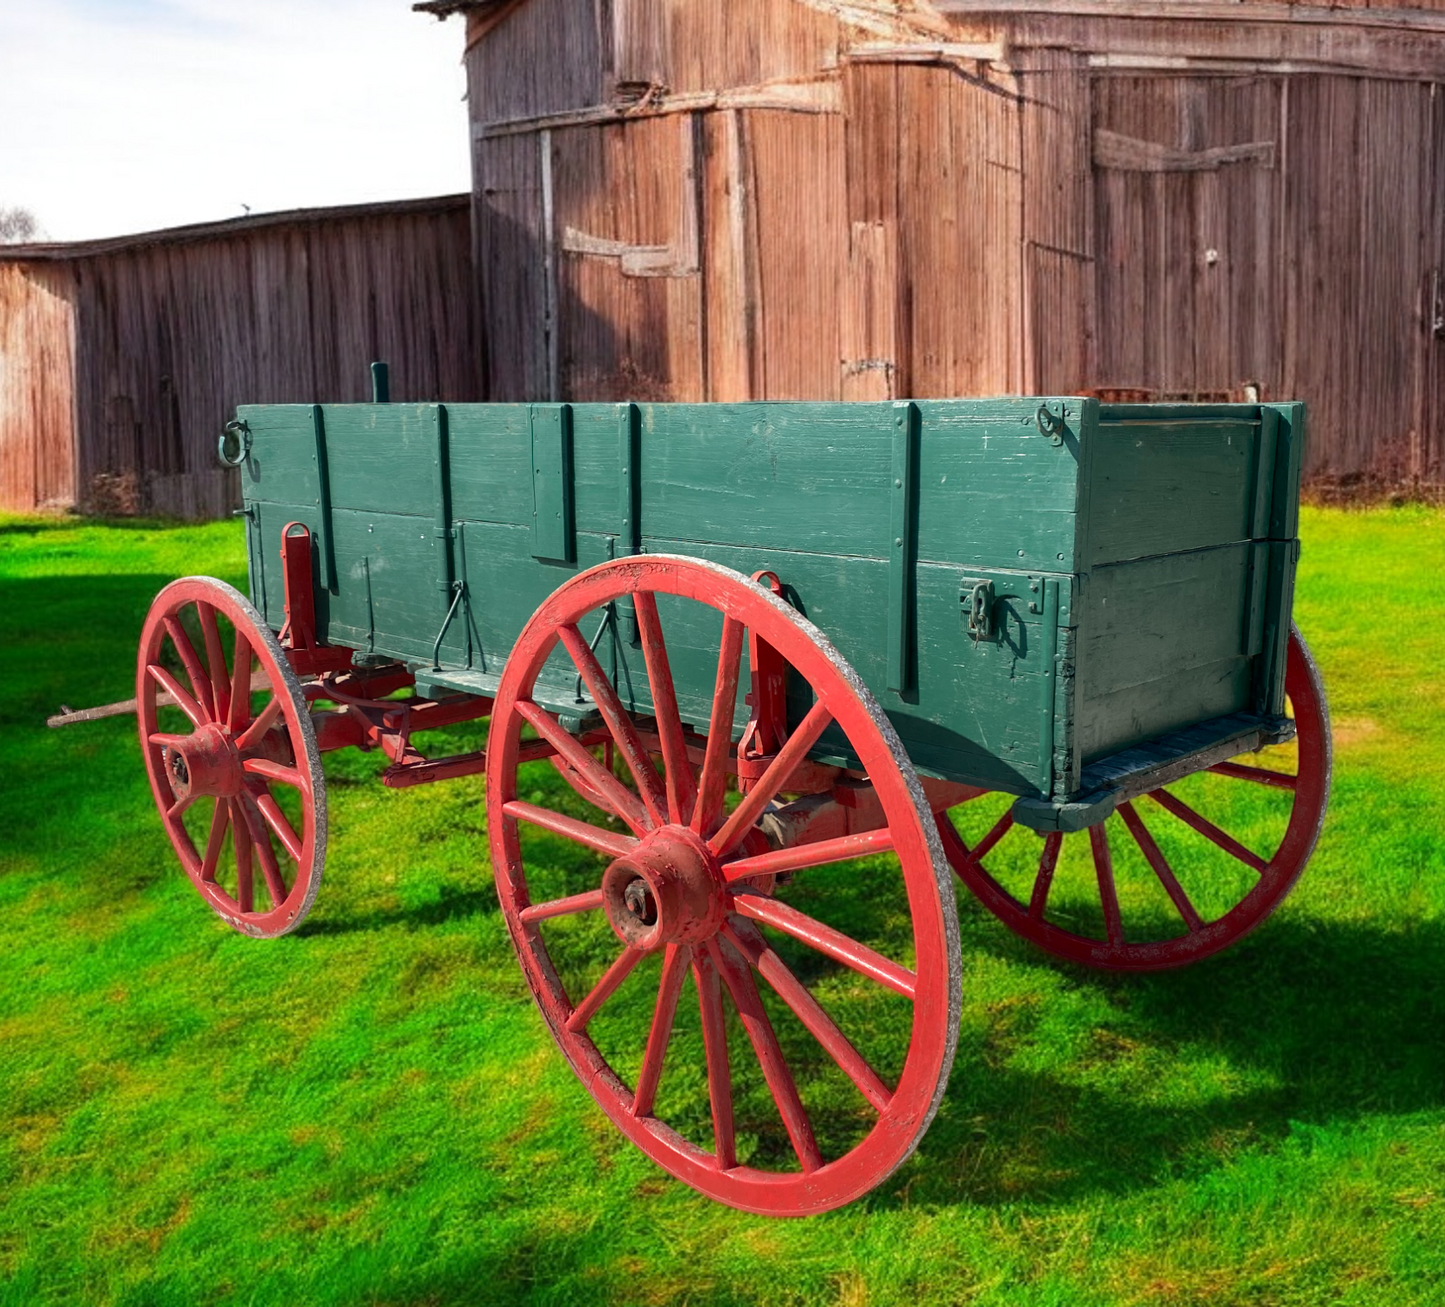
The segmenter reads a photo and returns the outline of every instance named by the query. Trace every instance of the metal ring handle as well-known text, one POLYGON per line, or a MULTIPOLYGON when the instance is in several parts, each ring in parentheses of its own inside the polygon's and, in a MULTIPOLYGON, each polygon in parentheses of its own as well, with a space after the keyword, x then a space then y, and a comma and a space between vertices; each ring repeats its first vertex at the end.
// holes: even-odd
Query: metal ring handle
POLYGON ((245 420, 234 420, 226 424, 218 443, 218 457, 223 464, 233 467, 239 467, 247 460, 251 446, 251 431, 245 420), (229 456, 227 452, 228 438, 234 437, 237 450, 236 457, 229 456))

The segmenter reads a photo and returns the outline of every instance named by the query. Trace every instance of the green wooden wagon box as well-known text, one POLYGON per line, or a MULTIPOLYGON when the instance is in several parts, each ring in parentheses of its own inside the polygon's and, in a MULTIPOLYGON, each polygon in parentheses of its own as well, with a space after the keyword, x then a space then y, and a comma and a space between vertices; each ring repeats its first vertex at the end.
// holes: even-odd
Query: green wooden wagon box
POLYGON ((235 927, 265 936, 294 930, 316 895, 326 840, 322 753, 354 745, 386 751, 385 783, 398 786, 486 772, 488 823, 498 890, 527 981, 557 1042, 612 1120, 671 1172, 722 1201, 770 1213, 820 1210, 857 1197, 906 1158, 936 1107, 953 1053, 960 987, 954 875, 1014 931, 1070 961, 1125 970, 1174 966, 1211 955, 1262 921, 1295 882, 1314 844, 1328 791, 1329 739, 1320 681, 1291 621, 1304 415, 1301 404, 1152 406, 1060 397, 836 404, 398 404, 243 406, 222 451, 242 472, 252 602, 205 578, 168 586, 146 626, 138 675, 144 748, 159 806, 185 869, 212 906, 235 927), (681 988, 690 974, 696 989, 702 1107, 658 1108, 681 988), (823 1001, 841 974, 912 1010, 871 1056, 823 1001), (772 1160, 757 1128, 745 1159, 724 994, 753 1049, 779 1146, 772 1160), (653 960, 659 972, 630 1063, 598 1034, 653 960), (547 943, 588 922, 615 944, 602 974, 567 975, 547 943), (417 733, 489 717, 486 747, 439 759, 418 752, 417 733), (818 1052, 866 1112, 810 1106, 811 1081, 790 1069, 818 1052), (580 880, 541 892, 534 881, 562 841, 580 880), (788 1054, 776 1027, 784 1010, 813 1038, 812 1054, 788 1054), (865 938, 856 918, 858 894, 903 934, 865 938))

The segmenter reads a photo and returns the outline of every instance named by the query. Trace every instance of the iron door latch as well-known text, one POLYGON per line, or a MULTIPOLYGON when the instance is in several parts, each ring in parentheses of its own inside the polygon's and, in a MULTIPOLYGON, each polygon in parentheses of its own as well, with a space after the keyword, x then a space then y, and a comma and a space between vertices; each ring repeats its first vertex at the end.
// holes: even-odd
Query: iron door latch
POLYGON ((969 635, 973 641, 992 640, 995 634, 993 615, 995 596, 993 582, 986 580, 964 580, 961 590, 961 599, 969 635))

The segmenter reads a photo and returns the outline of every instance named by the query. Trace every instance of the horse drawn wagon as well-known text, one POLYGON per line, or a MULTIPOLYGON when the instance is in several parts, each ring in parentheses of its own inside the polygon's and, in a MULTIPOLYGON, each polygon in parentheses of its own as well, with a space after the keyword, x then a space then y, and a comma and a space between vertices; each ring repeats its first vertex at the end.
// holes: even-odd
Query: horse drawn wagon
POLYGON ((1292 887, 1312 849, 1327 799, 1330 743, 1321 682, 1291 620, 1304 411, 1300 405, 1114 406, 1072 397, 836 404, 395 404, 243 406, 221 449, 242 470, 251 598, 207 577, 177 580, 158 594, 141 637, 137 685, 142 750, 164 826, 194 888, 234 928, 263 937, 300 926, 320 887, 328 837, 324 754, 347 747, 384 752, 383 784, 400 787, 486 773, 486 822, 500 904, 528 986, 559 1049, 612 1122, 669 1172, 723 1203, 776 1215, 826 1210, 864 1194, 908 1158, 939 1105, 958 1039, 962 981, 954 877, 1015 933, 1070 961, 1117 970, 1174 967, 1214 954, 1260 923, 1292 887), (417 748, 427 730, 487 719, 485 747, 438 758, 417 748))

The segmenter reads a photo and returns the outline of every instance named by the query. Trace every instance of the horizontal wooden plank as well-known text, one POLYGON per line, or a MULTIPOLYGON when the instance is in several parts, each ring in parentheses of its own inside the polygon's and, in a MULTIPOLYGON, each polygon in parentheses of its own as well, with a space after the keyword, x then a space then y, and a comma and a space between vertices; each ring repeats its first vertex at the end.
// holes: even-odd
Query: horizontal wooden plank
MULTIPOLYGON (((1101 422, 1095 437, 1090 485, 1087 564, 1094 565, 1212 546, 1253 538, 1255 473, 1261 462, 1261 426, 1258 421, 1179 420, 1101 422)), ((1265 478, 1272 479, 1273 457, 1263 459, 1265 478)))
POLYGON ((1080 751, 1086 765, 1111 754, 1160 735, 1243 710, 1250 702, 1253 672, 1250 660, 1238 656, 1184 670, 1141 684, 1122 687, 1110 693, 1081 696, 1077 702, 1076 723, 1080 751))
MULTIPOLYGON (((643 530, 661 541, 718 543, 883 559, 893 549, 888 493, 892 483, 893 406, 887 404, 837 405, 642 406, 643 530)), ((926 560, 1057 568, 1072 561, 1077 468, 1070 445, 1053 445, 1034 423, 1038 401, 920 401, 918 556, 926 560)))
POLYGON ((323 405, 323 422, 332 508, 412 514, 432 519, 437 509, 438 406, 433 404, 323 405))
POLYGON ((1084 581, 1079 658, 1086 670, 1090 697, 1236 656, 1242 649, 1247 606, 1250 545, 1236 544, 1095 568, 1084 581))

